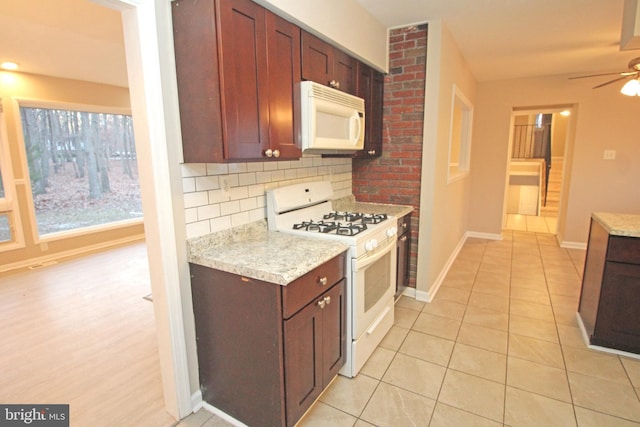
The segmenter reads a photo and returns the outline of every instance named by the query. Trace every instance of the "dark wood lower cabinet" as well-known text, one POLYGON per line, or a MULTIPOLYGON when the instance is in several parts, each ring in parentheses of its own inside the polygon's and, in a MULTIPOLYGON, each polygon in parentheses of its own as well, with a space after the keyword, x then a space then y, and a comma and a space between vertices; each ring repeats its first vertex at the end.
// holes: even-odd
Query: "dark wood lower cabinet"
POLYGON ((397 219, 398 240, 397 241, 397 267, 396 290, 396 297, 409 283, 409 271, 410 249, 410 223, 411 213, 397 219))
POLYGON ((233 274, 190 263, 200 382, 203 400, 249 426, 293 426, 321 393, 345 362, 346 340, 345 257, 340 255, 286 286, 282 286, 233 274))
POLYGON ((591 344, 640 354, 640 283, 640 238, 623 236, 609 235, 605 228, 596 221, 592 220, 591 224, 578 312, 591 344))
POLYGON ((345 309, 344 279, 324 294, 313 303, 308 305, 302 310, 284 323, 285 351, 285 365, 286 377, 285 384, 287 408, 287 419, 298 420, 322 392, 345 362, 345 339, 346 333, 343 313, 345 309))

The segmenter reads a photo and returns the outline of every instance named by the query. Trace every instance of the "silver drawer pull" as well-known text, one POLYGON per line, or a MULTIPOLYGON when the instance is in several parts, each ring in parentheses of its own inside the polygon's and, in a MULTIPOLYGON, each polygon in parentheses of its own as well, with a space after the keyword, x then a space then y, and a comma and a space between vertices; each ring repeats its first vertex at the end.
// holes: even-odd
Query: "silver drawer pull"
POLYGON ((318 277, 317 281, 323 286, 326 286, 328 282, 328 280, 326 276, 322 277, 318 277))

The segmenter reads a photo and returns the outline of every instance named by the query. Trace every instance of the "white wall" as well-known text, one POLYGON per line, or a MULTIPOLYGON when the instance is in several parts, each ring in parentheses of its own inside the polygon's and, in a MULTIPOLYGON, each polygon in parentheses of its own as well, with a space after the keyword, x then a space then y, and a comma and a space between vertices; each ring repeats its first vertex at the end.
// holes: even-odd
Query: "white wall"
POLYGON ((449 149, 454 83, 471 104, 475 104, 476 90, 475 80, 446 26, 440 20, 428 22, 428 36, 425 109, 425 125, 422 167, 421 196, 420 238, 418 244, 417 284, 416 290, 417 298, 430 300, 439 284, 440 276, 468 229, 470 176, 448 183, 449 149))
POLYGON ((623 96, 619 92, 622 82, 596 89, 591 87, 604 81, 598 78, 569 80, 567 75, 546 77, 483 82, 478 84, 472 155, 472 185, 470 219, 470 229, 477 232, 500 233, 504 196, 511 109, 519 107, 547 107, 561 105, 574 105, 568 128, 568 143, 565 155, 565 178, 558 227, 558 239, 563 245, 586 244, 591 213, 595 211, 633 213, 640 213, 640 157, 638 153, 640 105, 640 98, 623 96), (604 149, 617 150, 617 160, 603 160, 604 149))
POLYGON ((258 3, 297 24, 301 27, 334 44, 358 58, 378 69, 385 72, 388 70, 388 50, 387 29, 354 0, 324 0, 320 1, 288 0, 254 0, 258 3))

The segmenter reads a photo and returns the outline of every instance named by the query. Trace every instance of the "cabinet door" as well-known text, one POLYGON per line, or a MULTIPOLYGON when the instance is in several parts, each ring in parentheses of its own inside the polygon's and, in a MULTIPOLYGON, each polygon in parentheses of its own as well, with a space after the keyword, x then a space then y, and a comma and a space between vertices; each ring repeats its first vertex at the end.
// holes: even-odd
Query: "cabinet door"
POLYGON ((357 84, 357 88, 356 95, 365 100, 365 133, 364 148, 356 153, 353 157, 360 158, 370 158, 379 157, 382 153, 382 131, 383 109, 384 83, 384 76, 364 63, 358 63, 357 84))
POLYGON ((302 30, 302 45, 301 49, 302 71, 302 79, 308 80, 327 85, 333 78, 333 47, 327 43, 314 36, 302 30))
POLYGON ((369 117, 369 150, 373 151, 373 156, 378 157, 382 154, 383 142, 383 119, 384 89, 384 75, 376 70, 372 70, 371 93, 369 117))
POLYGON ((640 304, 640 265, 607 262, 605 267, 598 311, 594 333, 591 340, 592 344, 601 345, 635 353, 640 352, 640 312, 638 308, 640 304))
POLYGON ((321 296, 308 305, 294 316, 284 322, 285 389, 287 421, 287 425, 293 425, 304 413, 320 394, 323 388, 322 379, 322 311, 317 304, 325 298, 321 296))
POLYGON ((357 66, 357 61, 345 53, 339 50, 334 48, 333 55, 334 56, 333 63, 333 77, 332 79, 338 82, 337 88, 347 93, 354 95, 356 94, 357 66))
POLYGON ((213 1, 173 1, 172 6, 172 14, 177 83, 184 159, 186 163, 203 162, 215 162, 224 160, 223 151, 224 137, 223 133, 219 79, 219 65, 217 51, 218 41, 215 23, 216 9, 213 1), (198 49, 193 48, 197 43, 198 49))
POLYGON ((408 271, 409 249, 409 233, 405 233, 398 237, 397 244, 397 275, 396 292, 400 289, 401 286, 406 286, 408 281, 408 271))
POLYGON ((345 280, 343 279, 335 286, 324 295, 325 306, 322 310, 323 321, 322 338, 322 346, 323 362, 322 369, 323 389, 332 380, 346 361, 346 311, 345 280))
POLYGON ((230 160, 254 159, 262 157, 262 152, 269 147, 267 50, 266 46, 265 9, 249 0, 218 0, 218 32, 222 74, 220 83, 223 96, 222 110, 224 115, 225 147, 225 159, 230 160))
POLYGON ((294 88, 301 80, 300 39, 300 28, 266 10, 267 51, 269 72, 269 133, 270 149, 280 151, 274 158, 285 159, 297 159, 301 157, 301 150, 298 145, 295 131, 294 88))

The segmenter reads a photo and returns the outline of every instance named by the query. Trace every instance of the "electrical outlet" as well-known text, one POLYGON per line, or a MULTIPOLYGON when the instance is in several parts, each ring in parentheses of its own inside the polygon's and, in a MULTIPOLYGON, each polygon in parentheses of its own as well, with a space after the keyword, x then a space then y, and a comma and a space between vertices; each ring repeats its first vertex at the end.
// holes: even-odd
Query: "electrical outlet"
POLYGON ((222 178, 221 179, 221 185, 224 192, 229 192, 230 186, 228 177, 224 177, 222 178))
POLYGON ((616 156, 616 151, 614 150, 604 150, 603 159, 606 160, 615 160, 616 156))

